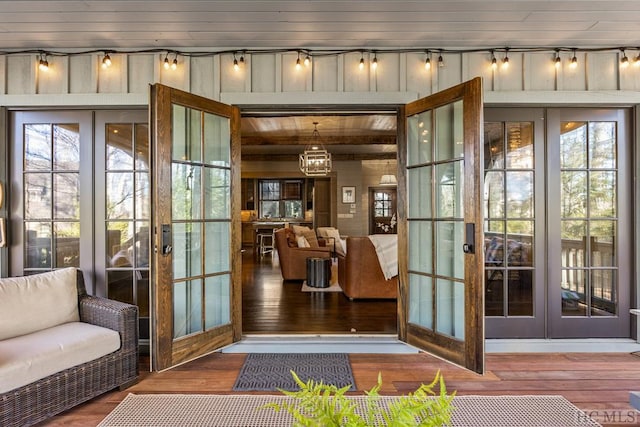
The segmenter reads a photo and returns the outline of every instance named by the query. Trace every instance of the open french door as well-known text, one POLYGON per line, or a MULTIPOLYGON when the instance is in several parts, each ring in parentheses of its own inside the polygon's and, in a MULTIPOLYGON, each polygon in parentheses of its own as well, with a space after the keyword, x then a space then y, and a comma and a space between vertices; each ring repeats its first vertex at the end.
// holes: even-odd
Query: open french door
POLYGON ((404 341, 479 373, 484 371, 483 231, 482 180, 482 137, 483 121, 482 82, 479 77, 404 106, 404 125, 398 128, 406 135, 399 135, 399 212, 401 220, 399 224, 399 271, 400 275, 399 310, 399 337, 404 341))
POLYGON ((152 222, 154 229, 152 237, 155 250, 153 261, 151 362, 153 370, 162 370, 200 356, 240 339, 241 332, 240 223, 232 214, 240 209, 240 185, 239 157, 240 149, 240 114, 238 108, 155 83, 150 89, 150 114, 152 157, 152 222))

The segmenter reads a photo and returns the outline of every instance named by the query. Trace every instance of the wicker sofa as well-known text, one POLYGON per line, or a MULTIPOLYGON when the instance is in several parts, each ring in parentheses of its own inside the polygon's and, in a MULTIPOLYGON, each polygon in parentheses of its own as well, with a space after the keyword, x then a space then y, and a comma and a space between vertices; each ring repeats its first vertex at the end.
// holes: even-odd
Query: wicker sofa
POLYGON ((30 426, 115 388, 126 388, 138 379, 138 310, 136 306, 88 295, 85 288, 82 273, 73 267, 25 277, 0 279, 0 426, 30 426))

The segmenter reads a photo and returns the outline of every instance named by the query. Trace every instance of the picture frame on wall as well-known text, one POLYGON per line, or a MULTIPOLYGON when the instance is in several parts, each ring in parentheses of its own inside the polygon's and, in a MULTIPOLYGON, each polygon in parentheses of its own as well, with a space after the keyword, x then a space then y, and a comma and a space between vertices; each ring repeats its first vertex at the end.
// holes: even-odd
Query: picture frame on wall
POLYGON ((356 202, 356 190, 355 186, 343 186, 342 189, 342 203, 347 204, 351 204, 356 202))

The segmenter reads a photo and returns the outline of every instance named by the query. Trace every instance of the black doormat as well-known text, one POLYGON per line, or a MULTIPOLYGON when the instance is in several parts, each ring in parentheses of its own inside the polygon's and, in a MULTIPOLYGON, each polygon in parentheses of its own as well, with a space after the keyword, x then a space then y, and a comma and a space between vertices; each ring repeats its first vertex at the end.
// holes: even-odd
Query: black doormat
POLYGON ((279 389, 291 391, 299 390, 299 386, 295 382, 290 371, 294 371, 305 384, 309 379, 326 384, 334 385, 339 388, 351 385, 350 391, 355 390, 355 383, 348 355, 344 353, 249 353, 233 387, 233 391, 275 391, 279 389))

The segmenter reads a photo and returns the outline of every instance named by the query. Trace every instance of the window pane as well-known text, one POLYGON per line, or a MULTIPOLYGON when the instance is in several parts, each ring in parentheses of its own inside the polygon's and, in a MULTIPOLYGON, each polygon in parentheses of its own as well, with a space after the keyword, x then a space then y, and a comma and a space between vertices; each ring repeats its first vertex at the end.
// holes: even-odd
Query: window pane
POLYGON ((464 241, 464 237, 463 233, 464 225, 463 221, 451 222, 436 222, 436 273, 437 275, 447 276, 464 279, 464 253, 458 248, 462 248, 464 241))
POLYGON ((504 132, 503 123, 497 122, 486 122, 484 125, 485 136, 484 140, 485 170, 499 169, 503 169, 505 165, 504 158, 504 132))
POLYGON ((612 267, 616 266, 615 238, 616 234, 616 221, 590 221, 590 240, 591 246, 590 250, 592 267, 601 267, 603 266, 612 267))
POLYGON ((223 272, 231 270, 230 257, 230 222, 211 222, 205 224, 205 237, 206 253, 204 254, 206 259, 205 266, 205 274, 210 274, 223 272))
POLYGON ((80 182, 79 173, 59 173, 54 175, 54 219, 71 219, 76 220, 80 218, 80 190, 79 192, 80 182))
POLYGON ((173 223, 173 249, 172 253, 173 257, 173 263, 174 279, 180 279, 200 275, 202 272, 201 246, 202 227, 201 223, 173 223))
POLYGON ((108 172, 106 175, 106 186, 105 190, 106 202, 106 219, 134 219, 134 173, 108 172))
POLYGON ((409 322, 429 329, 433 329, 433 298, 432 281, 431 277, 414 274, 409 274, 409 293, 410 297, 409 304, 409 322))
POLYGON ((135 197, 135 215, 136 219, 150 219, 150 192, 149 173, 147 172, 135 173, 136 182, 135 183, 136 188, 135 197))
POLYGON ((435 110, 436 128, 436 132, 437 138, 435 142, 436 152, 436 160, 443 160, 463 157, 463 101, 457 101, 457 102, 440 107, 435 110))
POLYGON ((226 219, 231 217, 231 206, 230 171, 227 169, 223 169, 204 167, 204 185, 205 219, 226 219))
POLYGON ((136 267, 141 268, 149 268, 149 248, 150 244, 149 239, 150 239, 149 230, 149 223, 145 221, 143 222, 136 222, 136 235, 135 239, 136 245, 135 249, 136 257, 136 267))
POLYGON ((432 167, 422 167, 408 170, 409 202, 409 218, 433 218, 431 196, 432 180, 431 175, 432 167))
POLYGON ((598 270, 591 270, 591 316, 614 316, 618 314, 616 284, 617 282, 615 270, 598 270))
POLYGON ((174 220, 197 219, 201 218, 201 167, 187 164, 172 163, 172 189, 173 193, 172 206, 173 211, 172 216, 174 220))
POLYGON ((210 328, 230 323, 230 288, 231 276, 226 274, 218 276, 208 277, 205 280, 205 330, 210 328))
POLYGON ((561 288, 562 310, 563 316, 586 316, 586 312, 585 307, 587 270, 562 270, 562 284, 561 288))
POLYGON ((485 214, 485 218, 504 218, 505 214, 504 191, 504 172, 496 171, 486 173, 484 182, 485 214))
POLYGON ((191 161, 196 162, 202 160, 201 151, 201 111, 189 109, 175 104, 173 106, 173 121, 172 125, 173 137, 172 143, 173 147, 173 160, 191 161))
POLYGON ((433 273, 432 263, 432 222, 428 221, 408 221, 409 235, 413 237, 409 241, 409 249, 408 266, 409 270, 426 273, 433 273))
POLYGON ((485 272, 486 276, 485 283, 485 316, 504 316, 504 274, 505 270, 493 269, 487 269, 485 272))
POLYGON ((533 316, 533 270, 508 270, 508 316, 533 316))
POLYGON ((24 155, 25 171, 42 170, 52 170, 52 147, 51 126, 47 124, 30 124, 24 126, 24 155))
POLYGON ((133 267, 134 250, 133 246, 134 242, 134 223, 131 221, 107 221, 107 245, 106 250, 108 267, 133 267))
POLYGON ((463 173, 463 161, 455 161, 457 162, 436 165, 436 190, 437 194, 436 199, 436 218, 459 218, 463 217, 463 196, 464 192, 463 185, 464 180, 463 173))
POLYGON ((285 208, 284 217, 287 218, 303 218, 302 201, 300 200, 296 200, 294 201, 284 201, 284 210, 285 208))
POLYGON ((208 113, 204 113, 204 163, 210 165, 230 167, 230 119, 218 116, 208 113))
POLYGON ((107 281, 108 293, 107 291, 108 298, 118 301, 125 302, 131 304, 136 304, 133 291, 134 290, 133 281, 134 280, 133 271, 107 271, 107 281))
POLYGON ((25 222, 25 268, 52 268, 51 262, 52 234, 51 223, 45 222, 25 222))
POLYGON ((174 333, 174 339, 179 337, 202 331, 202 292, 201 279, 175 283, 174 286, 174 317, 173 321, 174 333))
POLYGON ((137 123, 135 126, 135 170, 149 170, 149 149, 148 128, 148 124, 144 124, 137 123))
MULTIPOLYGON (((509 234, 507 241, 507 265, 511 267, 517 266, 524 267, 533 267, 533 233, 523 233, 521 234, 509 234)), ((533 223, 531 221, 531 227, 533 227, 533 223)))
POLYGON ((456 338, 460 340, 464 340, 465 334, 465 327, 464 320, 465 316, 464 309, 464 284, 459 282, 437 279, 436 284, 437 288, 436 293, 437 332, 456 338))
POLYGON ((24 207, 25 215, 25 219, 52 219, 52 178, 50 173, 29 173, 24 175, 25 185, 24 191, 25 203, 24 207))
POLYGON ((585 258, 586 250, 586 221, 562 221, 561 230, 561 237, 562 267, 584 267, 586 262, 585 258))
POLYGON ((507 159, 506 168, 511 169, 532 169, 534 164, 533 159, 533 123, 529 122, 520 122, 516 123, 507 123, 507 159))
POLYGON ((589 124, 589 146, 590 168, 616 168, 617 164, 616 157, 616 122, 593 122, 589 124))
POLYGON ((56 252, 56 259, 55 268, 75 267, 79 267, 80 249, 79 243, 80 241, 80 224, 77 222, 57 222, 55 225, 54 243, 56 252))
POLYGON ((279 202, 275 201, 261 201, 260 204, 260 208, 261 216, 265 218, 276 218, 280 217, 279 202))

